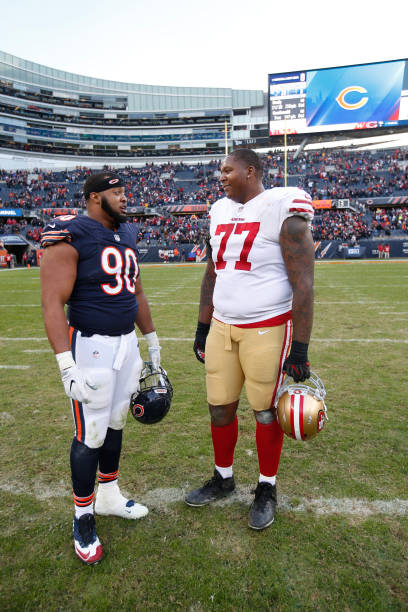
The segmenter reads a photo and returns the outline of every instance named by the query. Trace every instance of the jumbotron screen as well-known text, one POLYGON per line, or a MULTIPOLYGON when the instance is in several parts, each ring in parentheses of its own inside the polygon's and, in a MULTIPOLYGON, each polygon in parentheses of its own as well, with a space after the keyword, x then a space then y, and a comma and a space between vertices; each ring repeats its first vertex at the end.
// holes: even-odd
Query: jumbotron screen
POLYGON ((281 135, 285 133, 297 134, 358 129, 365 129, 404 125, 408 125, 408 59, 393 61, 274 74, 268 74, 269 90, 269 130, 271 136, 281 135))

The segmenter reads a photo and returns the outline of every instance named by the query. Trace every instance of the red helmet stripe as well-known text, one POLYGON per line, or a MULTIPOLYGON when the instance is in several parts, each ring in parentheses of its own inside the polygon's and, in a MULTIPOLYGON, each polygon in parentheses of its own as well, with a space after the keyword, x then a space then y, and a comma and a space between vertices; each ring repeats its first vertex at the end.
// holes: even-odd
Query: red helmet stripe
POLYGON ((290 412, 290 418, 291 436, 296 439, 295 428, 295 411, 294 407, 295 403, 295 395, 291 395, 290 412))

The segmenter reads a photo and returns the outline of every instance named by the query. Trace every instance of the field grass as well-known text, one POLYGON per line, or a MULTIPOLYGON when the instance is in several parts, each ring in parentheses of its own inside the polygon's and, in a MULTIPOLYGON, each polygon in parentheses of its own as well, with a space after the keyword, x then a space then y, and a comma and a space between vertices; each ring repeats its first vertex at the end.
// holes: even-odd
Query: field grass
POLYGON ((106 558, 96 567, 83 566, 74 555, 71 532, 72 506, 69 466, 69 450, 73 432, 72 418, 56 364, 45 337, 39 305, 40 288, 39 269, 0 271, 0 366, 27 366, 23 369, 0 368, 0 498, 0 610, 226 610, 353 610, 408 610, 408 385, 407 380, 408 262, 320 263, 316 267, 316 300, 314 332, 310 348, 311 365, 326 384, 329 422, 317 439, 304 444, 286 438, 278 478, 279 507, 274 525, 260 533, 246 527, 252 488, 256 485, 258 474, 253 419, 244 395, 239 412, 239 437, 234 468, 238 490, 230 501, 203 508, 189 508, 182 502, 184 493, 212 475, 213 462, 203 367, 191 353, 203 266, 145 266, 141 273, 162 346, 162 360, 175 389, 171 411, 161 425, 141 426, 129 418, 124 434, 120 487, 151 508, 148 517, 135 523, 109 516, 96 519, 106 558))

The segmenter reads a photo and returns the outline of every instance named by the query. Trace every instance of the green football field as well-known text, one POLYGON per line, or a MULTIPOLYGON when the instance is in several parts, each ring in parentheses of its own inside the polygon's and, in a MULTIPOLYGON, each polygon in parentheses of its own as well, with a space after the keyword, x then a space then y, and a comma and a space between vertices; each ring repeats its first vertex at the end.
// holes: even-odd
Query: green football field
MULTIPOLYGON (((192 353, 203 265, 142 267, 142 278, 162 346, 162 362, 174 386, 174 396, 170 412, 162 423, 146 427, 129 418, 125 429, 120 475, 121 489, 149 507, 150 515, 136 523, 113 517, 97 517, 98 533, 106 554, 99 566, 87 567, 74 554, 71 530, 73 512, 69 467, 69 451, 73 433, 72 418, 53 355, 46 339, 41 316, 39 269, 0 271, 0 499, 0 610, 153 610, 224 611, 253 610, 392 611, 408 609, 408 290, 408 262, 378 261, 317 263, 315 321, 310 350, 311 365, 326 385, 329 421, 319 436, 306 444, 285 438, 277 484, 279 504, 274 525, 262 532, 253 532, 247 525, 249 507, 258 476, 254 420, 244 395, 239 410, 239 436, 235 458, 236 494, 212 506, 194 509, 183 504, 184 493, 212 476, 213 461, 203 368, 192 353)), ((142 353, 147 356, 146 344, 141 341, 142 353)))

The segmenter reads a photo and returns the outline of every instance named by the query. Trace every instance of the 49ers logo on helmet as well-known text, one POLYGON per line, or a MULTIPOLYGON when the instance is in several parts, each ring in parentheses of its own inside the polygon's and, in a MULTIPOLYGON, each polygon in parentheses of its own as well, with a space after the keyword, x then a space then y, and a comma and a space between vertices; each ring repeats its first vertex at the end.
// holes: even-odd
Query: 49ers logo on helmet
POLYGON ((112 185, 113 185, 119 182, 119 179, 118 178, 114 178, 110 180, 109 179, 109 184, 112 185))
POLYGON ((325 423, 325 415, 324 411, 319 411, 318 416, 317 427, 319 433, 323 428, 325 423))

